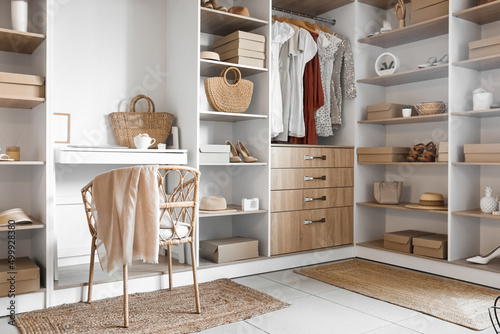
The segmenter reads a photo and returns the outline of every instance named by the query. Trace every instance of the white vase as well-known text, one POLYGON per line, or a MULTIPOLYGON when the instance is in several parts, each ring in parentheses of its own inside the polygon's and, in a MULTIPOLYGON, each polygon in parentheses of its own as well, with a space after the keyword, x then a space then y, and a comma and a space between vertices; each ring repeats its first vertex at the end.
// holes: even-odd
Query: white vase
POLYGON ((11 16, 12 26, 13 30, 15 30, 23 32, 27 32, 28 24, 28 4, 27 0, 11 0, 11 16))
POLYGON ((485 189, 485 194, 486 196, 481 199, 480 202, 480 207, 482 212, 485 213, 491 213, 496 210, 497 206, 496 200, 492 195, 492 188, 488 186, 485 189))

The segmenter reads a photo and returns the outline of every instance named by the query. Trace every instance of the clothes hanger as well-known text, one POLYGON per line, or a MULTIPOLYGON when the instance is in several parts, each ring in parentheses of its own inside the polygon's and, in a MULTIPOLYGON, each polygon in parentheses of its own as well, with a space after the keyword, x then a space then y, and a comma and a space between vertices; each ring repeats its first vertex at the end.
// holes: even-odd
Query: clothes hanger
POLYGON ((277 15, 272 15, 272 22, 275 22, 279 20, 277 19, 279 19, 277 15))
POLYGON ((333 32, 326 26, 324 25, 320 27, 320 31, 321 30, 324 32, 334 35, 337 35, 333 33, 335 32, 333 32))
POLYGON ((318 33, 312 29, 311 29, 308 27, 306 25, 303 21, 299 20, 290 20, 294 22, 293 24, 295 24, 297 26, 305 29, 316 34, 318 33))
POLYGON ((304 21, 305 25, 309 28, 313 30, 315 30, 314 26, 309 22, 308 21, 304 21))

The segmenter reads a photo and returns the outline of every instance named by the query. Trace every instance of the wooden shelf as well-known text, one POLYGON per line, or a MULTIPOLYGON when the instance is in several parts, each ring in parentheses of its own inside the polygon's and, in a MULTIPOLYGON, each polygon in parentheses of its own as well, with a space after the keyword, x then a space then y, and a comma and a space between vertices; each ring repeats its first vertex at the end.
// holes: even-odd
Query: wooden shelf
MULTIPOLYGON (((397 0, 358 0, 358 2, 362 3, 376 7, 383 9, 393 9, 397 2, 397 0)), ((411 0, 404 0, 405 3, 410 3, 411 0)))
POLYGON ((198 165, 203 166, 267 166, 268 164, 264 162, 246 163, 243 162, 239 163, 201 163, 198 165))
POLYGON ((0 161, 0 166, 38 166, 43 165, 46 163, 43 161, 0 161))
POLYGON ((313 6, 310 2, 302 0, 273 0, 272 3, 273 7, 275 7, 292 11, 301 13, 312 16, 319 16, 322 14, 349 4, 354 2, 354 0, 315 0, 313 6))
MULTIPOLYGON (((15 224, 15 231, 41 229, 45 228, 45 224, 42 223, 32 217, 29 217, 32 219, 33 223, 21 223, 15 224)), ((0 226, 0 232, 4 232, 9 231, 9 230, 8 226, 0 226)))
POLYGON ((363 203, 358 203, 356 204, 360 206, 371 207, 389 209, 401 210, 419 212, 426 212, 446 215, 449 212, 446 210, 435 210, 413 209, 404 207, 405 204, 410 204, 408 203, 401 203, 397 205, 381 204, 380 204, 376 202, 361 202, 363 203))
POLYGON ((496 163, 498 162, 452 162, 452 165, 463 166, 500 166, 500 162, 496 163))
POLYGON ((410 124, 422 123, 437 122, 442 122, 448 120, 448 116, 447 112, 442 114, 428 115, 423 115, 408 117, 401 117, 384 119, 374 120, 368 120, 358 121, 359 124, 389 125, 410 124))
POLYGON ((356 164, 361 165, 403 165, 424 166, 437 166, 435 165, 441 166, 445 166, 449 163, 445 162, 362 162, 364 163, 359 162, 356 164))
POLYGON ((253 120, 268 119, 267 115, 248 114, 242 113, 231 113, 211 111, 201 111, 200 114, 200 120, 203 121, 229 122, 235 122, 253 120))
POLYGON ((268 24, 268 21, 258 19, 234 14, 206 8, 201 8, 201 32, 215 35, 224 36, 229 34, 235 31, 240 30, 249 32, 256 29, 264 26, 268 24))
POLYGON ((241 205, 236 205, 228 204, 227 207, 232 209, 236 209, 237 211, 228 212, 214 213, 204 213, 200 212, 199 215, 200 218, 209 218, 213 217, 230 216, 246 215, 263 213, 267 213, 269 211, 265 210, 245 211, 241 210, 241 205))
POLYGON ((45 102, 45 98, 25 98, 10 96, 1 96, 0 94, 0 108, 12 108, 27 109, 31 109, 45 102))
POLYGON ((419 69, 410 71, 375 77, 358 80, 359 84, 360 83, 375 85, 387 87, 390 86, 405 84, 435 79, 444 78, 448 76, 448 64, 443 64, 445 65, 434 66, 427 68, 419 69))
MULTIPOLYGON (((454 261, 451 261, 450 263, 464 267, 496 273, 500 273, 500 258, 495 258, 491 260, 488 264, 484 265, 470 262, 466 261, 467 257, 463 259, 458 260, 454 261)), ((475 256, 474 254, 470 257, 475 256)))
POLYGON ((457 116, 467 117, 482 118, 496 117, 500 116, 500 108, 495 108, 497 109, 481 110, 466 111, 460 112, 453 112, 450 114, 457 116))
POLYGON ((492 70, 500 68, 500 54, 496 55, 467 60, 452 63, 455 66, 470 69, 477 71, 485 71, 492 70))
POLYGON ((481 218, 498 219, 500 220, 500 215, 486 214, 481 211, 482 210, 478 208, 478 209, 469 210, 459 211, 455 211, 451 213, 454 215, 465 216, 481 218))
POLYGON ((45 40, 45 36, 41 34, 17 31, 9 29, 0 28, 0 51, 12 52, 17 53, 28 54, 32 54, 41 44, 45 40))
POLYGON ((240 71, 243 77, 245 77, 256 74, 266 72, 269 70, 267 68, 263 68, 231 63, 219 61, 204 59, 200 59, 200 75, 203 77, 213 77, 220 76, 221 73, 226 67, 231 66, 237 67, 240 71))
POLYGON ((369 37, 363 38, 358 40, 359 42, 384 48, 388 48, 434 37, 446 34, 448 34, 448 16, 446 15, 434 19, 390 31, 369 37))
POLYGON ((496 1, 482 5, 477 6, 460 11, 452 14, 453 16, 482 25, 500 20, 500 1, 496 1))
POLYGON ((449 262, 445 259, 441 259, 429 257, 424 256, 411 253, 401 252, 395 250, 389 249, 383 247, 383 240, 381 239, 382 240, 377 240, 365 242, 356 243, 356 246, 366 247, 369 248, 386 251, 387 252, 396 253, 409 256, 411 257, 415 257, 441 262, 449 262))

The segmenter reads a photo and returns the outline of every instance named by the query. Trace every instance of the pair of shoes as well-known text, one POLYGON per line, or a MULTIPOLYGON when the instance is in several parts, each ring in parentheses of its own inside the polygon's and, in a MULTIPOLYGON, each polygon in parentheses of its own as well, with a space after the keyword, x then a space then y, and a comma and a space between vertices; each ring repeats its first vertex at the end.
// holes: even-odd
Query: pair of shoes
POLYGON ((486 264, 492 260, 492 259, 500 256, 500 246, 498 246, 498 247, 494 249, 487 254, 483 256, 480 255, 476 256, 466 259, 469 263, 470 262, 481 264, 486 264))
POLYGON ((419 69, 426 68, 433 66, 443 65, 448 63, 448 54, 445 54, 443 57, 438 60, 437 57, 434 56, 429 58, 426 63, 423 64, 419 64, 418 67, 419 69))
POLYGON ((235 148, 230 141, 226 141, 225 144, 230 146, 230 161, 231 163, 235 163, 242 162, 242 159, 238 156, 240 155, 242 156, 245 163, 249 163, 258 162, 258 159, 254 158, 249 152, 246 148, 241 141, 238 141, 235 148))
POLYGON ((434 66, 443 65, 448 63, 448 54, 446 54, 436 62, 432 65, 434 66))
POLYGON ((437 156, 436 152, 437 148, 435 144, 432 141, 425 145, 422 143, 412 146, 406 160, 410 162, 434 162, 437 156))

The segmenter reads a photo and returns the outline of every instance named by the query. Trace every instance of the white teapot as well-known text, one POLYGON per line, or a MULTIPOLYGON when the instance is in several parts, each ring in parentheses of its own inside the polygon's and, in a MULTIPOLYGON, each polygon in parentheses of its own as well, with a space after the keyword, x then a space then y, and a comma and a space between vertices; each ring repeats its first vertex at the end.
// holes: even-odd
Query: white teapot
POLYGON ((142 149, 147 149, 156 142, 156 138, 152 138, 146 133, 142 134, 140 134, 134 137, 134 143, 136 148, 139 149, 144 150, 142 149))

